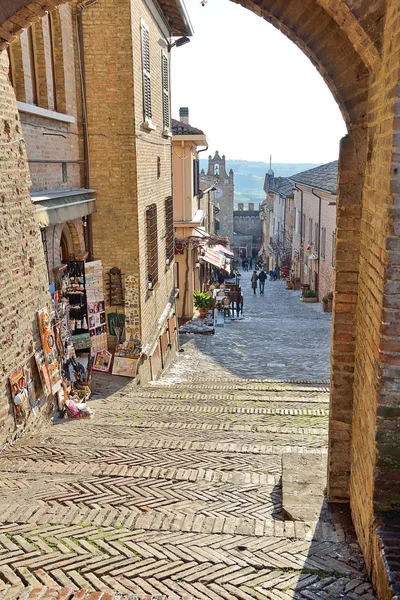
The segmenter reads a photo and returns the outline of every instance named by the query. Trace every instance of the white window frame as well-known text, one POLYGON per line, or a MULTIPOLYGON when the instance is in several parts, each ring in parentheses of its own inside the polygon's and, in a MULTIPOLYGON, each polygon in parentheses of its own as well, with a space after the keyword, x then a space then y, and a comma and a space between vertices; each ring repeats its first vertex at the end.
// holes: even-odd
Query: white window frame
POLYGON ((151 84, 151 66, 150 43, 150 32, 145 22, 141 19, 141 48, 142 70, 143 105, 143 112, 144 126, 148 129, 156 129, 152 122, 151 84))
POLYGON ((165 52, 161 49, 161 69, 162 91, 162 101, 163 135, 170 135, 171 126, 170 105, 170 78, 169 63, 169 59, 165 52))

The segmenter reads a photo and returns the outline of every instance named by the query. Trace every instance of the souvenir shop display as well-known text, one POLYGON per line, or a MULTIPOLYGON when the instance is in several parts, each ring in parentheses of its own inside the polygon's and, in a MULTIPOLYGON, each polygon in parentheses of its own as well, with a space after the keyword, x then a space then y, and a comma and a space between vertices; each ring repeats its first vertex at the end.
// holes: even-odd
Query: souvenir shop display
POLYGON ((61 388, 61 372, 57 349, 55 341, 55 335, 52 328, 50 316, 46 308, 38 311, 38 322, 44 356, 49 376, 51 393, 55 394, 61 388))
POLYGON ((113 375, 117 375, 135 378, 136 377, 137 371, 137 366, 138 360, 116 356, 114 356, 113 370, 112 373, 113 375))
POLYGON ((137 339, 134 340, 126 341, 116 346, 114 355, 118 357, 129 358, 134 358, 136 359, 140 357, 141 351, 141 341, 137 339))
POLYGON ((46 363, 43 351, 41 348, 36 351, 34 355, 42 386, 43 391, 46 398, 48 398, 51 394, 51 386, 49 374, 46 363))
POLYGON ((106 315, 105 310, 105 302, 103 288, 103 269, 101 261, 93 261, 85 264, 85 275, 86 297, 88 314, 87 317, 87 324, 91 338, 92 353, 107 349, 106 315))
POLYGON ((24 370, 20 369, 10 375, 9 379, 14 410, 15 419, 17 427, 21 426, 25 421, 28 415, 30 408, 27 386, 24 370))
POLYGON ((111 366, 112 354, 106 350, 101 350, 96 353, 94 360, 93 366, 93 370, 103 372, 108 372, 111 366))

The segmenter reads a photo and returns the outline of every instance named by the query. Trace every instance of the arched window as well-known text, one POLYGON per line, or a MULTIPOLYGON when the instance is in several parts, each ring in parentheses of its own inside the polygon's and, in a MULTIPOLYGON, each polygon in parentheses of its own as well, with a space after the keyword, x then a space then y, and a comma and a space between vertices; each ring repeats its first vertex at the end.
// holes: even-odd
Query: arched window
POLYGON ((219 166, 217 163, 214 167, 214 175, 219 176, 219 166))

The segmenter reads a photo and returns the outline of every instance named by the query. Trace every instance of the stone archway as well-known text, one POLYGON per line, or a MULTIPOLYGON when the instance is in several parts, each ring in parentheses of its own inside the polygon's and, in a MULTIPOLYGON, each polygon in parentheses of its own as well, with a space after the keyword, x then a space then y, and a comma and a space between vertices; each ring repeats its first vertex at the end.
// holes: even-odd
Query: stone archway
MULTIPOLYGON (((398 296, 400 276, 400 240, 399 236, 400 168, 399 132, 400 128, 400 29, 398 0, 255 0, 236 0, 242 5, 273 24, 292 40, 312 61, 329 87, 341 110, 348 127, 348 135, 342 140, 340 158, 336 261, 335 300, 333 324, 329 474, 329 498, 334 501, 350 501, 357 533, 376 586, 382 597, 388 597, 388 586, 378 574, 385 570, 380 547, 381 542, 377 524, 385 523, 389 514, 399 511, 400 459, 394 448, 400 444, 396 424, 400 411, 398 400, 400 385, 400 304, 398 296)), ((25 27, 59 4, 63 0, 12 0, 0 10, 0 47, 4 47, 25 27)), ((20 163, 25 151, 11 152, 8 146, 0 146, 0 155, 6 154, 7 168, 15 174, 15 183, 10 180, 3 184, 2 195, 10 203, 22 200, 24 220, 33 216, 29 203, 27 169, 20 163)), ((4 51, 1 56, 2 118, 9 124, 2 128, 2 142, 20 144, 16 104, 7 81, 7 58, 4 51), (10 123, 17 123, 17 127, 10 132, 10 123)))

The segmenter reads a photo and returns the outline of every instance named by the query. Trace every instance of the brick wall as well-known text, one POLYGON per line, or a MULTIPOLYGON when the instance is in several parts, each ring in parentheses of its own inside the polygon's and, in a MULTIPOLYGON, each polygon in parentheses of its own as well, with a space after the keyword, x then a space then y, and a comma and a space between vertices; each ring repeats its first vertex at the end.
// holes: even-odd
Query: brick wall
POLYGON ((38 104, 41 108, 56 109, 75 118, 75 123, 66 123, 61 120, 20 112, 23 134, 26 141, 32 184, 32 191, 51 189, 64 189, 84 187, 84 178, 83 165, 76 163, 66 163, 63 174, 61 163, 38 163, 33 161, 51 161, 55 160, 76 161, 83 159, 78 129, 79 117, 77 98, 73 25, 71 7, 69 3, 61 6, 51 14, 53 44, 50 43, 50 19, 49 14, 35 24, 32 33, 34 45, 34 58, 29 43, 29 33, 26 29, 17 40, 11 45, 10 50, 13 61, 13 73, 15 80, 23 82, 16 89, 17 99, 32 104, 32 64, 36 63, 36 80, 41 91, 38 104), (54 56, 54 66, 52 60, 52 52, 54 56), (55 77, 53 79, 53 65, 55 77))
POLYGON ((14 93, 8 78, 8 60, 6 51, 1 51, 0 56, 0 96, 3 100, 0 105, 0 153, 2 168, 2 176, 0 182, 0 269, 2 280, 0 292, 0 437, 2 441, 14 431, 14 422, 8 384, 8 376, 15 370, 25 366, 32 357, 35 346, 39 341, 36 323, 36 311, 47 305, 49 299, 47 274, 40 234, 34 215, 28 189, 30 184, 29 173, 27 166, 25 143, 20 140, 22 133, 14 93))
MULTIPOLYGON (((91 177, 91 184, 97 191, 97 210, 93 218, 94 257, 103 260, 105 276, 111 267, 118 267, 130 284, 134 281, 136 300, 125 307, 126 318, 132 325, 131 334, 141 339, 143 346, 156 343, 159 335, 159 321, 173 292, 173 265, 166 266, 164 201, 171 193, 171 149, 170 138, 162 136, 161 45, 168 54, 165 36, 144 2, 118 1, 118 11, 115 2, 100 2, 86 9, 83 14, 84 48, 85 53, 91 177), (143 126, 141 44, 141 17, 145 21, 150 33, 152 111, 156 130, 148 131, 143 126), (145 213, 150 204, 157 205, 158 253, 158 273, 159 283, 154 291, 148 291, 145 213), (160 164, 160 177, 156 176, 158 160, 160 164), (112 20, 113 28, 106 26, 112 20)), ((149 360, 141 366, 141 380, 146 381, 150 376, 149 360)), ((107 306, 107 311, 112 312, 117 307, 107 306)), ((115 338, 110 338, 110 344, 115 343, 115 338)))

